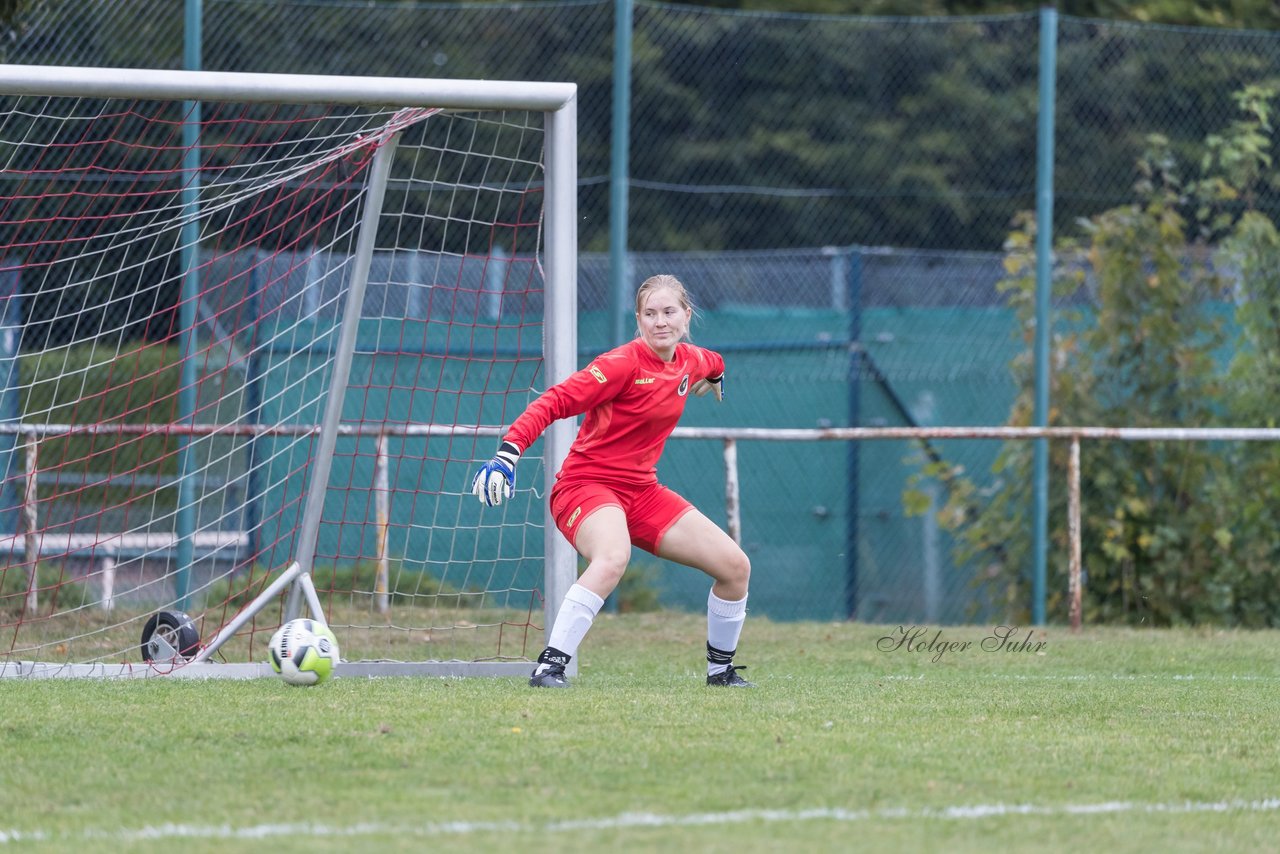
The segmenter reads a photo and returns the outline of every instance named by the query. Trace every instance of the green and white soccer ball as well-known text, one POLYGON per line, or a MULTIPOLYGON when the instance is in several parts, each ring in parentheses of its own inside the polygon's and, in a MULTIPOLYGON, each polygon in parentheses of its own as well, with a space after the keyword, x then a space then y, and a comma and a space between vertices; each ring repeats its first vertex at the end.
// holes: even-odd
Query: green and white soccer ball
POLYGON ((269 643, 269 657, 272 668, 288 685, 307 686, 322 683, 331 677, 339 661, 339 649, 336 637, 328 626, 316 620, 302 618, 288 621, 276 631, 269 643))

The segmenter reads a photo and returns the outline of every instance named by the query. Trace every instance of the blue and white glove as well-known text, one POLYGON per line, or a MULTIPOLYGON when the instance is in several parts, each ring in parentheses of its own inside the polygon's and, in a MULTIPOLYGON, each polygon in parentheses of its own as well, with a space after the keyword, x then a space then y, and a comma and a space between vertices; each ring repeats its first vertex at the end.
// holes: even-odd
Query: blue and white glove
POLYGON ((709 393, 714 392, 717 401, 722 402, 724 398, 724 375, 716 377, 710 377, 697 381, 692 387, 693 393, 698 396, 704 396, 709 393))
POLYGON ((493 458, 482 465, 472 481, 472 493, 484 504, 491 507, 500 505, 504 499, 512 497, 515 484, 515 466, 521 454, 520 449, 510 442, 504 442, 493 458))

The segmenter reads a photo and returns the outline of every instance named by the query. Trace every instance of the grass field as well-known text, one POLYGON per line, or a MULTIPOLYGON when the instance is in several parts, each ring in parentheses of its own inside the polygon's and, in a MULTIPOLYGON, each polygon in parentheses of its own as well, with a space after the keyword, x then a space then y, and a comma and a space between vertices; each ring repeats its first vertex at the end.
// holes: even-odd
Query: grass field
POLYGON ((896 626, 748 621, 739 656, 756 690, 707 689, 702 683, 703 620, 693 615, 602 615, 582 651, 580 676, 569 691, 536 691, 515 680, 340 679, 313 689, 291 689, 276 681, 8 680, 0 684, 0 847, 7 850, 100 851, 557 851, 640 850, 751 851, 1276 850, 1280 844, 1280 632, 1087 630, 1078 637, 1059 627, 993 641, 992 626, 932 628, 907 641, 896 626))

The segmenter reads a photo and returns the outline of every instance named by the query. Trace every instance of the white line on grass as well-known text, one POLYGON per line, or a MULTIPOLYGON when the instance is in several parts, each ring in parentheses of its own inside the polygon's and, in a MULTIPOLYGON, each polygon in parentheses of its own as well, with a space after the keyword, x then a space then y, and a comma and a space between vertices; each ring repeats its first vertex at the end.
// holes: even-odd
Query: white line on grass
MULTIPOLYGON (((1006 681, 1058 681, 1075 682, 1098 681, 1204 681, 1208 682, 1229 681, 1255 682, 1280 680, 1280 676, 1240 674, 1119 674, 1059 674, 975 673, 957 670, 943 672, 937 675, 942 678, 952 673, 963 674, 966 679, 975 677, 1006 681)), ((921 674, 888 674, 870 677, 873 681, 924 681, 929 675, 921 674)))
POLYGON ((120 831, 89 830, 78 834, 62 834, 45 831, 0 830, 0 843, 62 840, 109 841, 122 842, 171 839, 260 839, 284 836, 355 837, 382 835, 431 837, 462 836, 483 833, 548 833, 617 829, 707 826, 749 822, 780 823, 816 821, 857 822, 872 820, 936 820, 955 821, 1020 816, 1063 816, 1113 814, 1176 814, 1280 811, 1280 796, 1256 800, 1235 800, 1204 802, 1137 803, 1126 801, 1058 805, 996 804, 917 809, 887 808, 872 810, 829 808, 798 810, 758 809, 676 815, 645 813, 624 813, 607 817, 538 823, 520 822, 442 822, 417 825, 389 824, 376 822, 341 825, 302 823, 253 825, 249 826, 168 824, 120 831))

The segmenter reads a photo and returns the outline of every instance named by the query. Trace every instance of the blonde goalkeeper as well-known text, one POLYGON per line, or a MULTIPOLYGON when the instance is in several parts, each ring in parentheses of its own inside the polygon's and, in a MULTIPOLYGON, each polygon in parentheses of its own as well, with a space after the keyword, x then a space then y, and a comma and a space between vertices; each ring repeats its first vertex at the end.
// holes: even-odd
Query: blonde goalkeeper
POLYGON ((518 459, 555 420, 586 414, 559 474, 550 496, 550 508, 560 531, 587 561, 587 568, 567 593, 529 683, 536 687, 567 687, 565 671, 604 602, 619 583, 629 563, 633 546, 706 573, 712 580, 707 607, 707 685, 749 688, 733 661, 745 618, 750 560, 732 538, 685 499, 658 482, 655 467, 691 393, 723 399, 725 364, 719 353, 685 342, 695 309, 683 284, 675 276, 659 275, 647 279, 638 289, 635 306, 638 334, 634 340, 597 357, 589 365, 540 395, 510 426, 496 455, 473 477, 472 492, 490 507, 512 496, 518 459))

